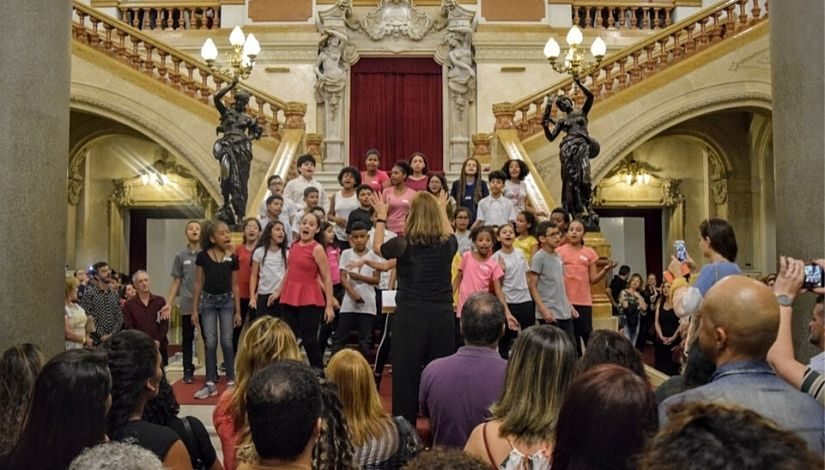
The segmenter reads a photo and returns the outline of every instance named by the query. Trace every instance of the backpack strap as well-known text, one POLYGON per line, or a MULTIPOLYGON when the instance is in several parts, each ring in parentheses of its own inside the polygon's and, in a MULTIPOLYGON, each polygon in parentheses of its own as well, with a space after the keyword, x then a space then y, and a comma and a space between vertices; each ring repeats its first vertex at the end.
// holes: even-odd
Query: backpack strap
POLYGON ((194 468, 199 469, 203 468, 203 462, 200 455, 200 450, 196 439, 192 429, 190 419, 192 418, 188 416, 181 419, 186 435, 186 439, 190 445, 186 446, 190 452, 190 456, 191 460, 194 465, 194 468))

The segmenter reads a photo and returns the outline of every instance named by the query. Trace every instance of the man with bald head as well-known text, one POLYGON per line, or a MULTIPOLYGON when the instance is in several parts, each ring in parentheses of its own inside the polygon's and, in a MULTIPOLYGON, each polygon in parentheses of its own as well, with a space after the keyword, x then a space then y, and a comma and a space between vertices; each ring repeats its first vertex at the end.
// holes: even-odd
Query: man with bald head
POLYGON ((811 397, 795 389, 776 375, 766 360, 767 353, 776 338, 779 324, 779 304, 771 288, 757 281, 741 276, 728 276, 716 283, 705 295, 700 312, 700 325, 696 344, 706 356, 716 363, 717 369, 708 384, 671 397, 660 405, 660 421, 663 425, 668 421, 667 410, 675 404, 687 402, 723 402, 752 410, 775 422, 780 427, 796 433, 807 443, 811 450, 821 455, 825 452, 825 413, 821 405, 811 397))

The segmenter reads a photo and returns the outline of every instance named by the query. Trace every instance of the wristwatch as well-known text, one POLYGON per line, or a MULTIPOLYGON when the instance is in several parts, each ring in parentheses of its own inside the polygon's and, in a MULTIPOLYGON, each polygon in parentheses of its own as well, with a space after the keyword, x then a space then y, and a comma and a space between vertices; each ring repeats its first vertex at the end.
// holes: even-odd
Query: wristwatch
POLYGON ((780 306, 786 307, 790 307, 793 303, 793 299, 785 294, 781 294, 776 296, 776 298, 780 306))

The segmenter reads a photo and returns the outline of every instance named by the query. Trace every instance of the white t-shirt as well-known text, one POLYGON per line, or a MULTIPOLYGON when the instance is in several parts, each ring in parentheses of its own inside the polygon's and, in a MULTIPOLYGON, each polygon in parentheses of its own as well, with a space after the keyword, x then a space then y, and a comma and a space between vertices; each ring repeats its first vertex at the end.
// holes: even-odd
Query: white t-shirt
MULTIPOLYGON (((346 221, 352 211, 361 207, 355 191, 350 197, 344 197, 341 190, 334 195, 335 209, 335 215, 342 218, 346 221)), ((344 223, 342 227, 334 223, 334 231, 337 239, 341 241, 348 241, 348 236, 346 232, 346 223, 344 223)))
MULTIPOLYGON (((390 271, 381 271, 378 289, 385 290, 389 289, 390 279, 390 271)), ((384 241, 385 243, 390 240, 397 237, 397 234, 385 228, 384 235, 384 241)), ((373 245, 375 229, 374 227, 370 229, 369 234, 368 243, 367 245, 370 249, 373 245)), ((383 261, 387 261, 379 255, 381 254, 373 253, 377 256, 376 260, 383 261)))
MULTIPOLYGON (((284 225, 285 237, 286 242, 289 247, 292 241, 292 232, 290 219, 288 215, 287 215, 283 210, 277 219, 284 225)), ((263 230, 270 221, 268 214, 261 217, 260 221, 262 229, 263 230)))
MULTIPOLYGON (((283 196, 282 215, 286 213, 286 219, 291 223, 292 219, 297 211, 298 210, 296 204, 291 200, 283 196)), ((262 219, 267 218, 267 214, 268 212, 266 204, 267 199, 273 194, 269 191, 263 199, 259 208, 259 218, 262 219)))
POLYGON ((258 247, 253 251, 252 260, 260 265, 258 280, 258 295, 266 295, 274 293, 280 284, 285 272, 286 264, 280 249, 276 251, 269 250, 266 254, 266 258, 264 260, 264 247, 258 247))
POLYGON ((516 220, 516 210, 511 200, 501 195, 496 198, 491 195, 480 200, 478 206, 476 219, 484 222, 484 225, 500 226, 516 220))
MULTIPOLYGON (((362 313, 376 315, 375 285, 356 280, 350 277, 349 281, 352 288, 363 298, 363 303, 357 303, 350 297, 349 293, 345 293, 341 306, 341 312, 348 313, 362 313)), ((346 266, 355 261, 363 259, 380 260, 369 248, 363 255, 357 255, 353 249, 345 249, 341 255, 339 263, 341 271, 356 272, 365 276, 372 276, 374 269, 365 264, 358 269, 347 270, 346 266)))
POLYGON ((325 212, 329 210, 329 201, 322 185, 315 179, 307 180, 300 175, 294 179, 289 181, 286 185, 283 192, 283 197, 290 200, 295 203, 298 209, 304 209, 305 205, 304 200, 304 191, 306 188, 311 186, 316 188, 319 192, 319 205, 324 208, 325 212))
POLYGON ((472 250, 472 242, 470 238, 470 230, 466 230, 461 233, 456 232, 455 235, 458 243, 458 247, 457 254, 462 255, 466 252, 472 250))
POLYGON ((502 251, 497 251, 492 257, 503 264, 504 274, 502 281, 502 290, 504 294, 506 302, 514 304, 528 302, 532 300, 527 282, 527 273, 530 269, 522 251, 518 249, 514 249, 511 253, 507 254, 502 251))

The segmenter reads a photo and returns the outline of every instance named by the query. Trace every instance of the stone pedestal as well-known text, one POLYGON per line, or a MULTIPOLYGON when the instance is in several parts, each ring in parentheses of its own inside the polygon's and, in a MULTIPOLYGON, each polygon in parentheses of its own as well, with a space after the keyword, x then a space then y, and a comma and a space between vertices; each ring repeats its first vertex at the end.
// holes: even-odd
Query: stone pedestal
POLYGON ((33 342, 49 356, 64 350, 63 322, 62 317, 65 281, 67 157, 69 138, 70 40, 71 2, 48 0, 29 0, 24 2, 13 2, 7 14, 0 16, 0 42, 8 52, 3 55, 0 79, 5 91, 0 112, 0 135, 3 139, 0 154, 0 239, 4 240, 0 246, 0 297, 3 301, 0 317, 0 349, 4 350, 15 343, 33 342))
MULTIPOLYGON (((785 2, 777 9, 771 1, 770 26, 773 109, 774 176, 775 192, 777 254, 804 259, 825 257, 825 187, 822 180, 825 174, 825 85, 822 78, 825 74, 825 32, 822 27, 822 20, 825 16, 825 4, 820 0, 801 0, 792 2, 785 2)), ((812 299, 801 300, 795 303, 793 330, 797 356, 804 364, 817 350, 806 342, 807 326, 812 306, 812 299)))

